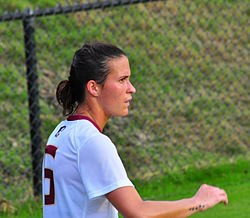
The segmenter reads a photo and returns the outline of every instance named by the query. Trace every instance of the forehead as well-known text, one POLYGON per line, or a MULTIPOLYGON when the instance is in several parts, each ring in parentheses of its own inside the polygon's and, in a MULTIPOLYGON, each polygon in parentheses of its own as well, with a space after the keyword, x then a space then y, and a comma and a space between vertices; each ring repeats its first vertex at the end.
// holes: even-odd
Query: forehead
POLYGON ((109 72, 108 77, 111 76, 130 76, 131 72, 130 73, 130 68, 128 58, 126 56, 122 56, 120 57, 111 59, 108 63, 108 65, 110 69, 110 74, 109 72))

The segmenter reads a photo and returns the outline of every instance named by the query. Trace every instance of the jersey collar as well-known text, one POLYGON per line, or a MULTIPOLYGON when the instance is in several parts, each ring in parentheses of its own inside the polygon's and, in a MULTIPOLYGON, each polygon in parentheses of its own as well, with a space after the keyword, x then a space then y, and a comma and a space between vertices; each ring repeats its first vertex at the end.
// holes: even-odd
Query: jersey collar
POLYGON ((90 118, 86 116, 78 115, 70 115, 67 119, 67 121, 73 121, 80 120, 84 119, 90 121, 99 131, 100 133, 101 131, 101 130, 97 124, 90 118))

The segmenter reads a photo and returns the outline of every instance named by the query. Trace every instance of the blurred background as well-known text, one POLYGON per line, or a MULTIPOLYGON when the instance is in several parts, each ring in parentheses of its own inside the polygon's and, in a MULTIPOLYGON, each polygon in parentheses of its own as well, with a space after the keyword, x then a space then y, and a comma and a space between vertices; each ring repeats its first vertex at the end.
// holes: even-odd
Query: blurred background
MULTIPOLYGON (((115 144, 131 179, 137 181, 148 181, 161 177, 170 178, 174 175, 180 175, 190 170, 226 165, 232 166, 228 171, 234 171, 234 164, 244 161, 249 163, 249 52, 249 5, 247 0, 236 1, 216 0, 181 0, 153 1, 133 0, 119 1, 63 0, 59 1, 43 0, 30 1, 0 0, 0 112, 1 127, 0 142, 0 200, 13 204, 28 201, 34 194, 40 196, 41 186, 41 169, 42 157, 47 138, 56 125, 64 118, 55 98, 55 88, 62 79, 67 79, 70 66, 74 52, 86 42, 100 41, 115 44, 126 52, 129 58, 132 73, 131 80, 137 91, 133 98, 129 115, 122 118, 115 117, 110 120, 104 130, 115 144)), ((244 182, 249 183, 247 175, 244 182)))

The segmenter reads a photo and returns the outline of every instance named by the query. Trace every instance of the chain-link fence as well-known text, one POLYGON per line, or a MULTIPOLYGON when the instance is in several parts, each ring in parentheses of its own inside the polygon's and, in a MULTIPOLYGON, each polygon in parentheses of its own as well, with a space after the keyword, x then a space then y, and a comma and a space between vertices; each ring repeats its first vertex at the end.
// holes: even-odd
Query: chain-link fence
POLYGON ((208 0, 193 1, 185 0, 147 1, 126 0, 113 2, 91 1, 82 5, 64 6, 50 4, 51 8, 29 10, 1 15, 0 22, 0 52, 1 56, 0 69, 1 88, 0 97, 1 104, 0 175, 0 198, 22 201, 33 195, 33 180, 38 194, 40 190, 40 177, 32 173, 41 171, 41 157, 48 135, 63 117, 55 99, 55 88, 59 81, 67 78, 69 68, 74 52, 86 42, 99 41, 112 43, 122 48, 128 54, 132 73, 131 80, 137 90, 131 106, 129 115, 122 118, 112 118, 104 130, 116 144, 130 178, 148 179, 158 175, 164 175, 170 172, 184 170, 190 167, 201 167, 224 163, 231 163, 240 158, 249 159, 249 122, 248 117, 249 96, 248 83, 249 76, 248 53, 249 13, 247 0, 238 1, 208 0))

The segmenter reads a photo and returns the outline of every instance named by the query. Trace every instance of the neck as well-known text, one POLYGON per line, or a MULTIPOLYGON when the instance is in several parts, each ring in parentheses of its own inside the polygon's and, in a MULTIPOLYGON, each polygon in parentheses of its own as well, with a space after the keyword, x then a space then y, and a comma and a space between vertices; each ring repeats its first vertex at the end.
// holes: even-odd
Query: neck
POLYGON ((95 110, 91 110, 91 107, 88 105, 82 105, 81 107, 80 105, 76 111, 75 115, 79 115, 86 116, 93 120, 98 126, 101 130, 102 131, 109 118, 104 114, 102 110, 97 110, 95 107, 95 110))

